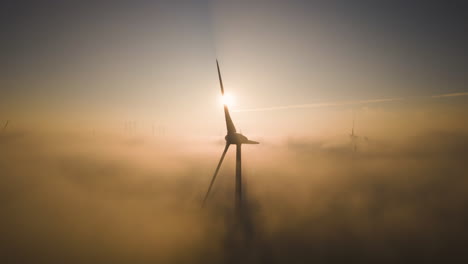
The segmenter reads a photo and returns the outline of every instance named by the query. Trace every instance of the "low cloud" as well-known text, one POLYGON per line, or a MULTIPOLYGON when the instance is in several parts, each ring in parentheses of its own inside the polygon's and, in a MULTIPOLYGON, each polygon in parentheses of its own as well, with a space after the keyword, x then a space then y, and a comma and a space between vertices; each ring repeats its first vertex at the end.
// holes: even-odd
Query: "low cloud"
MULTIPOLYGON (((215 146, 199 147, 142 138, 138 140, 118 137, 53 135, 5 134, 0 137, 0 202, 2 210, 1 231, 4 263, 225 263, 233 260, 233 252, 228 242, 231 235, 227 227, 233 200, 234 153, 228 154, 206 208, 202 210, 200 205, 221 150, 215 146)), ((468 138, 467 133, 431 131, 397 141, 381 140, 359 141, 356 153, 346 138, 334 141, 317 138, 290 138, 280 143, 245 147, 243 152, 246 199, 250 207, 253 235, 248 254, 252 263, 331 263, 358 262, 362 263, 443 262, 449 259, 468 260, 464 249, 468 238, 466 227, 468 216, 467 174, 468 138)))

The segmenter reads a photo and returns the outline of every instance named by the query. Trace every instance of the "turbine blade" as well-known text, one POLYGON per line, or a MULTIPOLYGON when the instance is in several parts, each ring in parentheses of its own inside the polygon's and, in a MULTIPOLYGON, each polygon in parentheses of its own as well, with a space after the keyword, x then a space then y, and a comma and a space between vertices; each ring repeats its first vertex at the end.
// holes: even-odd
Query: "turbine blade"
POLYGON ((228 144, 227 143, 223 152, 219 162, 216 168, 215 172, 213 176, 206 194, 203 201, 202 207, 204 206, 207 199, 211 190, 215 180, 220 168, 225 156, 230 145, 228 144))
POLYGON ((251 140, 246 141, 248 142, 242 143, 243 144, 259 144, 259 142, 251 140))
POLYGON ((236 129, 231 118, 227 105, 224 105, 224 109, 225 115, 226 125, 228 133, 228 134, 235 133, 236 133, 236 129))
POLYGON ((217 65, 217 68, 218 74, 220 85, 222 95, 224 95, 224 89, 221 75, 220 70, 219 64, 217 59, 216 61, 217 65))
MULTIPOLYGON (((228 134, 232 133, 236 133, 236 129, 234 125, 230 115, 229 110, 226 104, 224 104, 224 108, 226 124, 227 128, 228 134)), ((217 66, 218 74, 220 85, 222 95, 224 96, 224 89, 219 65, 218 60, 216 60, 217 66)))

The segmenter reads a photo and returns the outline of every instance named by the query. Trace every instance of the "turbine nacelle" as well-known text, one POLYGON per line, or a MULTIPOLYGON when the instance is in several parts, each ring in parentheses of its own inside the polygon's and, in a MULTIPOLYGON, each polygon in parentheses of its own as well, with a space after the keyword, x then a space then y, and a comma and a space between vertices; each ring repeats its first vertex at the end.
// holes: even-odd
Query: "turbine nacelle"
POLYGON ((226 144, 259 144, 259 142, 254 141, 250 140, 245 136, 239 133, 229 133, 225 136, 226 144))

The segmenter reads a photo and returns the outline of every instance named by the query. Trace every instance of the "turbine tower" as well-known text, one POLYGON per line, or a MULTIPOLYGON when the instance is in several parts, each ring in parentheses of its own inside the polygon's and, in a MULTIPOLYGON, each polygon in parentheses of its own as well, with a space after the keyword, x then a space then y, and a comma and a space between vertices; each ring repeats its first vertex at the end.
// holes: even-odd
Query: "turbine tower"
MULTIPOLYGON (((228 106, 224 103, 224 108, 225 118, 227 130, 227 134, 225 137, 226 143, 225 147, 215 171, 204 199, 203 203, 203 207, 209 195, 215 180, 225 156, 228 150, 230 145, 236 145, 236 167, 235 190, 235 210, 237 215, 239 216, 241 211, 242 205, 242 171, 241 148, 242 144, 259 144, 259 142, 254 141, 250 140, 245 136, 240 133, 237 133, 229 112, 228 106)), ((221 75, 218 61, 216 59, 219 81, 221 90, 221 94, 224 96, 224 89, 221 75)))

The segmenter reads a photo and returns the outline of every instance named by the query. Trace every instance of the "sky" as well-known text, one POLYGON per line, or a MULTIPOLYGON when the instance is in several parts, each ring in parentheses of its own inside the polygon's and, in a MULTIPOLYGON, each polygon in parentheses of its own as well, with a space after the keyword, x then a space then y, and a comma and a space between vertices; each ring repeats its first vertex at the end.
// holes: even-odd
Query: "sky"
POLYGON ((468 6, 462 1, 273 1, 214 1, 5 1, 0 12, 0 206, 0 259, 5 263, 341 263, 420 263, 467 262, 467 213, 468 99, 468 35, 468 6), (232 246, 237 238, 231 229, 233 211, 235 155, 232 147, 226 156, 205 209, 200 207, 224 145, 225 125, 215 60, 220 64, 225 89, 236 101, 229 107, 236 129, 261 144, 242 147, 242 164, 246 213, 251 230, 248 246, 242 250, 232 246))
MULTIPOLYGON (((214 59, 219 59, 226 88, 236 99, 235 109, 253 109, 295 105, 413 97, 466 92, 467 61, 466 8, 462 1, 432 4, 424 2, 390 1, 377 3, 370 1, 195 1, 116 1, 111 4, 97 1, 62 2, 8 1, 2 11, 1 69, 2 95, 0 101, 2 120, 14 119, 18 125, 56 127, 100 127, 106 130, 120 130, 126 120, 133 120, 146 129, 153 124, 166 127, 174 133, 191 131, 207 135, 221 129, 222 115, 219 110, 219 93, 214 59), (199 120, 209 120, 201 125, 199 120)), ((267 114, 279 122, 293 120, 294 131, 299 130, 297 125, 327 113, 328 109, 320 109, 321 113, 307 111, 281 111, 267 114)), ((243 127, 255 120, 248 114, 234 113, 243 127)), ((270 127, 262 121, 253 132, 259 134, 270 127)), ((351 118, 349 113, 345 113, 346 121, 348 127, 351 118)), ((292 131, 280 131, 282 137, 292 131)))

